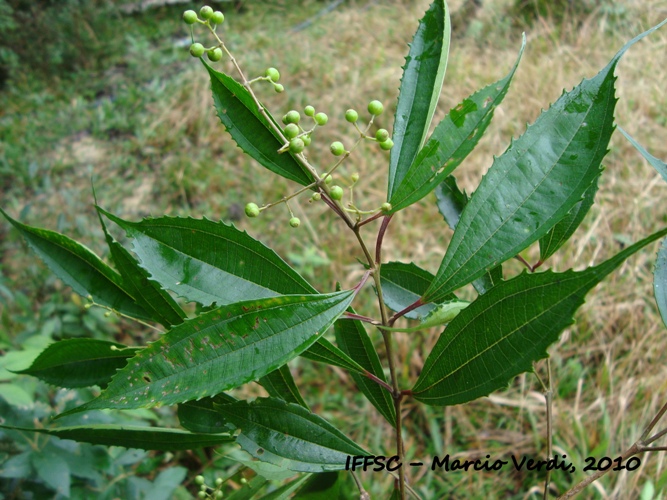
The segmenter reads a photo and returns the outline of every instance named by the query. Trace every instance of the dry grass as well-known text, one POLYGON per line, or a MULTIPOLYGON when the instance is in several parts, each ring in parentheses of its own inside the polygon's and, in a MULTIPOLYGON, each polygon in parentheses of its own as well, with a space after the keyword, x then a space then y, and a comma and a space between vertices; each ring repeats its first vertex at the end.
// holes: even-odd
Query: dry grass
MULTIPOLYGON (((555 391, 553 440, 558 452, 566 453, 579 468, 574 477, 553 478, 559 490, 584 477, 584 457, 617 456, 632 443, 665 400, 664 330, 651 291, 655 246, 632 258, 593 291, 577 316, 577 321, 551 349, 555 391)), ((292 12, 280 27, 280 15, 250 3, 248 16, 228 17, 227 40, 249 76, 261 74, 268 65, 280 68, 287 91, 284 96, 258 91, 275 115, 310 104, 330 115, 330 124, 314 137, 321 149, 311 147, 311 161, 323 169, 332 162, 326 146, 333 140, 351 141, 354 136, 342 113, 351 106, 363 111, 370 99, 382 99, 387 110, 377 124, 390 130, 406 45, 429 1, 409 2, 353 2, 351 6, 335 10, 302 33, 288 32, 297 19, 292 12)), ((212 112, 206 73, 194 62, 173 84, 167 100, 156 105, 143 137, 135 138, 137 149, 148 155, 160 149, 155 166, 127 176, 103 202, 122 215, 183 211, 183 199, 189 199, 195 213, 223 219, 247 201, 270 202, 294 189, 288 182, 270 176, 235 148, 212 112), (202 149, 215 153, 215 164, 203 164, 202 149), (206 177, 204 185, 187 186, 188 176, 206 177), (150 200, 170 189, 172 193, 160 201, 150 200)), ((627 40, 667 16, 663 2, 624 1, 625 20, 615 32, 599 12, 575 28, 556 29, 544 20, 528 31, 528 46, 511 90, 484 139, 456 174, 461 186, 472 192, 496 155, 563 92, 584 78, 593 76, 627 40)), ((438 409, 406 401, 406 442, 409 455, 423 459, 438 451, 462 457, 544 455, 547 446, 544 401, 534 376, 519 376, 507 390, 467 405, 438 409)), ((583 268, 612 256, 624 241, 637 241, 665 224, 665 184, 618 133, 614 135, 595 206, 575 235, 549 263, 553 269, 583 268)), ((630 49, 619 65, 617 122, 656 156, 667 159, 667 101, 666 28, 630 49)), ((355 259, 361 254, 341 223, 332 223, 324 205, 309 205, 305 196, 291 205, 306 227, 295 237, 279 207, 256 223, 240 220, 237 224, 279 248, 282 255, 314 246, 327 253, 334 266, 327 273, 317 270, 313 281, 320 290, 332 290, 334 278, 351 287, 363 272, 355 259)), ((515 61, 521 35, 493 28, 496 3, 480 13, 479 21, 487 24, 484 41, 463 37, 454 41, 437 118, 475 90, 504 76, 515 61)), ((301 360, 295 366, 307 381, 341 379, 341 383, 317 385, 322 398, 312 406, 321 409, 372 450, 392 452, 391 428, 366 405, 358 412, 352 381, 343 373, 318 366, 314 377, 309 362, 301 360), (335 395, 342 385, 351 393, 335 395)), ((384 245, 385 260, 411 261, 436 271, 451 235, 430 198, 396 215, 384 245)), ((427 483, 429 491, 456 491, 472 497, 483 490, 489 497, 524 498, 541 488, 543 476, 483 474, 448 476, 426 472, 414 472, 414 484, 427 483)), ((361 183, 354 196, 363 207, 377 207, 385 200, 387 155, 370 145, 362 145, 342 174, 361 173, 361 183)), ((635 498, 647 480, 662 485, 666 479, 663 452, 643 457, 639 472, 611 474, 587 491, 587 497, 635 498)), ((415 380, 435 336, 417 342, 412 335, 395 336, 404 387, 415 380)), ((108 145, 87 142, 72 153, 74 165, 91 164, 102 182, 115 182, 118 166, 107 158, 108 145)), ((385 490, 389 482, 370 474, 363 476, 373 494, 385 490)), ((524 253, 529 262, 537 259, 536 247, 524 253)), ((375 227, 368 227, 367 239, 373 242, 375 227)), ((540 362, 536 370, 544 377, 546 364, 540 362)), ((55 207, 57 199, 35 201, 55 207)), ((508 274, 520 271, 510 262, 508 274)))

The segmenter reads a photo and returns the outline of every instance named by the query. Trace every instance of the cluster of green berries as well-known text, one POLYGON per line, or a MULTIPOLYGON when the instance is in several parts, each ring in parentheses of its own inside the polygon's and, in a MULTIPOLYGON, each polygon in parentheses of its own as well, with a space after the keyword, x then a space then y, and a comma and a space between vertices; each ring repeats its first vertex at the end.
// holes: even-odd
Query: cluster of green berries
MULTIPOLYGON (((386 150, 390 150, 394 145, 393 141, 389 138, 389 132, 385 129, 380 129, 376 132, 375 139, 379 144, 381 149, 386 150)), ((379 115, 385 110, 381 102, 377 100, 373 100, 368 105, 368 112, 374 117, 379 115)), ((349 123, 356 124, 359 118, 358 112, 353 109, 348 109, 345 114, 345 118, 349 123)), ((345 151, 340 142, 336 142, 331 145, 331 151, 334 155, 338 156, 342 155, 345 151)))
POLYGON ((224 482, 222 478, 216 478, 215 483, 215 488, 211 488, 205 484, 205 478, 200 475, 195 477, 194 483, 200 486, 200 490, 197 495, 199 499, 222 499, 224 495, 221 489, 224 482))
MULTIPOLYGON (((289 142, 289 151, 294 154, 298 154, 311 144, 311 134, 314 128, 307 131, 303 129, 299 123, 301 120, 301 116, 299 112, 295 110, 291 110, 283 116, 282 121, 285 125, 283 132, 286 138, 289 142)), ((304 109, 304 114, 309 117, 315 122, 316 126, 324 126, 328 121, 328 116, 324 113, 315 113, 314 106, 306 106, 304 109)))
POLYGON ((284 91, 284 85, 277 83, 280 78, 280 72, 275 68, 271 67, 266 70, 265 75, 266 79, 272 83, 276 92, 280 93, 284 91))
MULTIPOLYGON (((217 25, 224 23, 224 16, 222 12, 213 10, 210 6, 205 6, 200 9, 199 16, 192 10, 188 10, 183 13, 183 19, 186 24, 192 25, 198 22, 207 25, 214 30, 217 25)), ((201 43, 195 42, 190 47, 190 54, 194 57, 202 57, 205 53, 211 62, 216 62, 222 59, 223 53, 220 47, 213 47, 206 49, 201 43)))

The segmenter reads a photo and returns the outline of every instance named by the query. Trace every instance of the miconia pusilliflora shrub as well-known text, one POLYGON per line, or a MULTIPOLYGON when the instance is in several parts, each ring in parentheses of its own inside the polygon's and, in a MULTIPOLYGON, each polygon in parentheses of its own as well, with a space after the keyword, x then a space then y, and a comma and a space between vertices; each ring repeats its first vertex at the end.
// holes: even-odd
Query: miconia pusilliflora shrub
MULTIPOLYGON (((112 265, 106 263, 84 246, 57 232, 28 226, 1 212, 60 279, 93 305, 144 323, 161 325, 165 332, 147 346, 127 346, 111 342, 72 339, 52 344, 23 372, 64 387, 101 386, 98 397, 61 414, 53 426, 32 431, 86 442, 149 449, 183 449, 236 443, 259 463, 270 464, 273 471, 299 474, 295 480, 274 486, 266 498, 284 498, 317 485, 332 494, 360 458, 393 452, 399 463, 407 462, 401 420, 406 399, 425 405, 443 406, 467 403, 506 387, 519 373, 530 372, 568 325, 589 291, 636 252, 667 235, 667 228, 626 247, 609 259, 581 271, 546 269, 550 257, 572 236, 594 202, 603 159, 614 131, 616 64, 630 46, 664 25, 667 20, 626 43, 603 69, 561 96, 497 158, 470 198, 458 188, 453 173, 480 141, 509 88, 524 51, 525 37, 514 65, 504 77, 464 98, 430 131, 448 60, 450 33, 449 13, 444 0, 435 0, 419 23, 405 63, 391 132, 375 123, 388 104, 373 98, 365 111, 330 109, 355 136, 326 143, 320 133, 329 116, 312 105, 275 115, 260 102, 266 91, 284 92, 279 70, 271 66, 256 77, 247 75, 216 30, 226 17, 208 6, 183 12, 183 21, 194 31, 190 54, 199 59, 210 78, 214 107, 233 142, 268 171, 289 180, 293 190, 277 200, 258 200, 245 204, 246 217, 284 217, 286 230, 302 225, 289 204, 296 196, 330 210, 331 224, 340 224, 358 245, 360 280, 351 290, 317 283, 320 292, 268 246, 224 221, 163 216, 130 222, 96 206, 112 265), (370 442, 358 443, 308 407, 286 363, 300 356, 347 371, 361 392, 395 432, 380 451, 370 442), (412 206, 437 190, 437 208, 454 232, 435 274, 410 263, 383 260, 383 244, 397 212, 412 206), (130 429, 114 425, 61 425, 69 416, 92 410, 149 408, 177 404, 181 430, 159 427, 130 429), (365 206, 353 189, 366 181, 354 169, 355 151, 366 146, 387 160, 387 199, 379 206, 365 206), (441 330, 415 380, 405 381, 393 339, 397 332, 417 332, 433 328, 441 330), (260 383, 271 397, 241 400, 226 392, 252 382, 260 383), (372 286, 377 300, 375 310, 356 311, 358 292, 372 286), (540 261, 530 265, 518 254, 538 242, 540 261), (132 241, 131 252, 113 238, 109 225, 117 226, 132 241), (503 262, 519 258, 527 269, 515 276, 503 269, 503 262), (329 148, 324 165, 312 165, 308 152, 329 148), (232 75, 213 67, 210 61, 231 60, 232 75), (210 32, 212 46, 197 41, 200 27, 210 32), (173 296, 198 305, 189 314, 173 296), (418 321, 409 327, 404 318, 418 321)), ((663 239, 654 276, 658 308, 667 319, 667 243, 663 239)), ((407 466, 382 472, 396 477, 393 498, 420 497, 407 466)), ((223 477, 208 485, 203 475, 193 477, 201 498, 222 498, 229 490, 223 477)), ((625 459, 648 450, 662 432, 651 435, 656 418, 638 442, 622 454, 625 459)), ((631 142, 667 178, 666 167, 627 135, 631 142)), ((563 496, 573 495, 595 479, 592 475, 563 496)), ((549 379, 544 385, 548 403, 552 393, 549 379)), ((361 481, 356 481, 362 499, 366 494, 361 481)))

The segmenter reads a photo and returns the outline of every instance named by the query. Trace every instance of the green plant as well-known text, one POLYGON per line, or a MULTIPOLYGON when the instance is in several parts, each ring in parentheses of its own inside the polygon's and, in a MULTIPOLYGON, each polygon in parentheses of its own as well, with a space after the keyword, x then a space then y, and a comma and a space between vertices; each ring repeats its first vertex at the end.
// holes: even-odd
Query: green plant
MULTIPOLYGON (((394 453, 405 462, 401 428, 402 402, 409 397, 427 405, 444 406, 468 402, 506 386, 518 373, 529 371, 568 325, 587 292, 637 250, 667 234, 661 230, 599 265, 580 272, 535 272, 574 232, 593 202, 601 163, 613 130, 614 70, 630 41, 598 75, 565 94, 498 158, 471 199, 461 192, 451 174, 483 136, 516 71, 461 101, 427 137, 447 63, 449 28, 446 4, 436 0, 421 21, 404 72, 392 136, 367 134, 384 106, 377 100, 367 106, 371 117, 364 129, 351 120, 359 137, 348 151, 339 140, 330 145, 336 158, 323 175, 309 163, 300 135, 317 138, 317 127, 326 124, 326 114, 303 110, 316 124, 303 130, 292 111, 290 138, 259 100, 255 88, 263 84, 276 86, 276 70, 249 81, 234 61, 240 82, 202 61, 210 76, 214 100, 220 118, 238 145, 267 169, 303 186, 295 193, 261 207, 249 202, 245 212, 251 217, 302 194, 324 201, 357 242, 366 270, 358 284, 350 290, 320 293, 267 247, 232 226, 214 221, 163 217, 128 223, 99 207, 100 219, 116 270, 109 267, 86 248, 58 233, 29 227, 5 215, 65 283, 94 304, 138 320, 161 324, 167 332, 144 349, 108 342, 59 342, 46 349, 25 372, 52 382, 107 386, 97 398, 60 415, 70 420, 83 410, 143 408, 178 403, 180 423, 189 433, 163 428, 129 430, 120 425, 73 425, 38 430, 42 433, 100 443, 152 449, 166 440, 172 449, 235 441, 262 463, 305 474, 277 490, 284 497, 314 481, 331 480, 330 491, 337 487, 337 476, 323 473, 345 468, 349 456, 370 454, 308 408, 285 364, 299 355, 349 370, 361 391, 396 429, 394 453), (382 244, 395 213, 416 203, 436 189, 440 211, 455 234, 435 276, 412 264, 382 261, 382 244), (326 183, 364 141, 379 141, 381 149, 391 149, 387 200, 381 207, 363 210, 351 202, 342 204, 344 188, 326 183), (401 379, 392 332, 412 332, 446 324, 415 382, 401 379), (519 252, 539 240, 541 260, 519 276, 505 276, 501 264, 512 257, 526 262, 519 252), (379 301, 375 312, 356 313, 351 304, 371 278, 379 301), (272 397, 240 401, 224 392, 256 379, 272 397), (114 222, 134 240, 134 257, 107 230, 105 219, 114 222), (377 329, 383 340, 388 379, 366 328, 377 329), (190 320, 165 289, 200 306, 190 320), (473 301, 462 301, 455 294, 472 283, 478 294, 473 301), (374 252, 367 242, 368 224, 380 222, 374 252), (418 326, 396 326, 402 317, 421 320, 418 326), (323 335, 333 325, 336 345, 323 335), (301 141, 295 149, 289 139, 301 141)), ((397 498, 411 492, 403 468, 398 470, 397 498)), ((206 486, 202 496, 217 496, 225 481, 206 486)), ((212 9, 202 10, 202 23, 214 30, 212 9)), ((222 40, 208 50, 230 53, 222 40)))

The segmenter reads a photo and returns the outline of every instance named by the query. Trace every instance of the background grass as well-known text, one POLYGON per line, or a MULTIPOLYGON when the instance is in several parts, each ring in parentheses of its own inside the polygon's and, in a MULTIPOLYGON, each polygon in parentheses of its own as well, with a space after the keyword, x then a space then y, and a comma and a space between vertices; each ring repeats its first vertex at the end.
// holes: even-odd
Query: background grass
MULTIPOLYGON (((289 213, 280 206, 251 221, 241 216, 245 202, 269 203, 294 190, 294 185, 267 172, 237 150, 214 114, 206 72, 187 53, 189 34, 179 14, 195 4, 160 8, 129 16, 102 3, 95 8, 116 10, 100 24, 97 11, 88 12, 71 25, 70 41, 82 28, 81 53, 58 50, 45 38, 34 43, 43 50, 15 50, 18 59, 0 96, 0 205, 26 223, 65 232, 105 256, 103 240, 92 205, 91 178, 102 206, 127 219, 162 213, 229 220, 275 249, 321 290, 354 285, 363 273, 354 242, 341 223, 333 222, 323 204, 309 204, 307 195, 290 203, 303 225, 296 231, 288 227, 289 213)), ((429 1, 348 1, 321 17, 313 18, 327 4, 313 0, 298 1, 246 1, 239 12, 228 6, 222 36, 248 75, 260 75, 270 65, 280 69, 287 92, 277 95, 268 87, 256 89, 275 116, 311 104, 331 117, 329 124, 317 133, 309 157, 321 169, 330 164, 329 142, 353 140, 354 132, 342 117, 350 106, 362 111, 373 98, 386 103, 377 125, 391 130, 403 59, 411 36, 429 1), (299 32, 293 29, 309 19, 313 22, 299 32)), ((632 443, 665 400, 664 329, 651 292, 655 247, 631 259, 589 295, 574 324, 550 350, 555 391, 553 436, 556 451, 576 463, 576 474, 554 473, 554 489, 561 493, 583 477, 584 457, 616 457, 632 443)), ((529 43, 511 89, 481 144, 455 173, 461 186, 471 193, 496 155, 563 92, 600 70, 627 40, 666 17, 665 3, 654 0, 592 3, 582 12, 551 12, 533 19, 509 0, 490 0, 470 19, 456 21, 447 74, 434 124, 465 96, 505 75, 514 62, 524 30, 529 43)), ((469 404, 442 409, 405 402, 404 430, 408 458, 424 459, 448 453, 457 458, 544 456, 546 449, 545 401, 534 375, 517 376, 508 389, 469 404)), ((0 225, 0 348, 12 353, 33 337, 98 336, 133 343, 146 342, 153 334, 135 326, 88 310, 26 250, 16 233, 0 225)), ((613 137, 595 204, 578 232, 548 264, 555 270, 583 269, 665 225, 664 183, 618 132, 613 137)), ((662 29, 632 48, 619 63, 617 122, 656 156, 667 159, 666 29, 662 29)), ((359 395, 347 373, 298 358, 290 364, 311 407, 375 453, 393 454, 393 431, 359 395)), ((411 470, 414 487, 427 498, 538 498, 543 487, 544 473, 451 473, 411 470)), ((384 243, 385 260, 412 261, 435 272, 451 235, 430 197, 396 215, 384 243)), ((667 479, 663 452, 643 457, 639 471, 611 473, 585 491, 588 498, 634 498, 651 485, 661 492, 667 479)), ((362 176, 353 194, 362 208, 378 207, 385 199, 387 154, 372 145, 362 145, 341 171, 340 184, 355 171, 362 176)), ((417 378, 429 349, 438 337, 435 330, 431 335, 395 334, 404 388, 417 378)), ((223 465, 213 453, 158 457, 153 468, 128 467, 126 473, 154 479, 165 464, 180 463, 194 473, 223 465)), ((373 498, 384 498, 393 480, 371 471, 361 476, 373 498)), ((371 291, 359 308, 374 315, 371 291)), ((523 253, 528 262, 537 261, 537 247, 523 253)), ((520 272, 519 264, 508 263, 507 275, 520 272)), ((46 387, 40 397, 51 397, 61 392, 46 387)), ((232 74, 231 65, 224 60, 217 66, 232 74)), ((15 31, 32 18, 22 14, 15 31)), ((546 365, 539 363, 535 370, 544 378, 546 365)), ((450 2, 455 13, 464 2, 450 2)), ((172 419, 167 408, 159 415, 172 419)))

